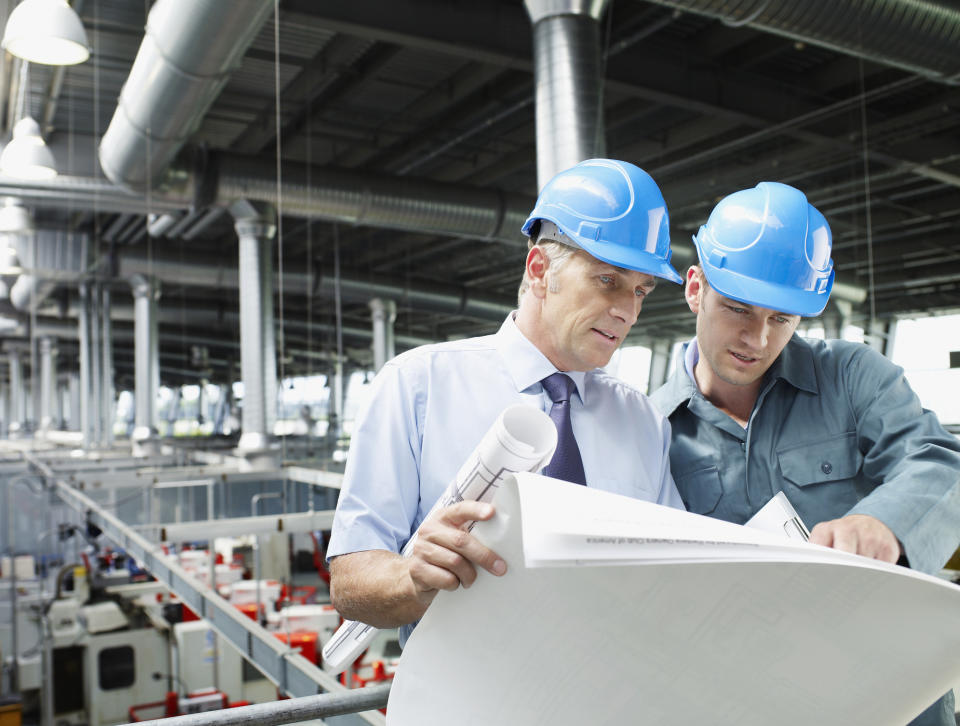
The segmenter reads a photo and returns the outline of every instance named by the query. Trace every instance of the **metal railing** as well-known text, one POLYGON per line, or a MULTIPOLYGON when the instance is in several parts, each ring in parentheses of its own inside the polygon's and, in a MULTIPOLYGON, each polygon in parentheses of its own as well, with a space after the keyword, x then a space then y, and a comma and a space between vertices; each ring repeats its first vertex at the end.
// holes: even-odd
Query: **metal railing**
POLYGON ((352 721, 384 726, 385 718, 375 710, 385 706, 390 684, 358 689, 348 689, 257 623, 243 615, 216 593, 166 556, 132 526, 128 525, 55 472, 50 465, 31 453, 22 451, 23 459, 32 469, 44 477, 47 485, 67 505, 131 556, 229 642, 283 692, 293 699, 205 713, 163 719, 163 726, 194 726, 256 723, 263 726, 355 713, 352 721))

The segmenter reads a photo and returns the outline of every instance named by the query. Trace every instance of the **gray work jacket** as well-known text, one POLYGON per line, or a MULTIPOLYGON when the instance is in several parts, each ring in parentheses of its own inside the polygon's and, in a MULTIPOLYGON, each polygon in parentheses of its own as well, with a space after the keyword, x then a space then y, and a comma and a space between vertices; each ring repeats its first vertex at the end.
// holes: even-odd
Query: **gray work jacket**
POLYGON ((866 345, 840 341, 811 341, 794 335, 769 371, 745 429, 705 399, 687 373, 682 355, 670 379, 650 397, 672 424, 671 467, 675 482, 689 511, 743 524, 777 492, 783 490, 808 527, 849 514, 867 514, 884 522, 899 539, 911 567, 927 573, 936 573, 960 544, 960 440, 944 430, 933 413, 924 409, 898 367, 866 345))

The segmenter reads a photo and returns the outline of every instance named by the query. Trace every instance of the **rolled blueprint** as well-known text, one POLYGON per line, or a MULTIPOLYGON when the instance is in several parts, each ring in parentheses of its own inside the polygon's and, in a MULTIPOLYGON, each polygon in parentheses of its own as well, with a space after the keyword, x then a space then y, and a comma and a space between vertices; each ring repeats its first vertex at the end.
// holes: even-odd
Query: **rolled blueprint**
MULTIPOLYGON (((551 419, 539 409, 516 403, 504 410, 462 465, 455 478, 427 515, 431 516, 438 509, 463 501, 491 501, 504 477, 512 472, 536 472, 550 461, 557 444, 557 431, 551 419)), ((345 621, 322 650, 322 667, 329 673, 338 674, 345 670, 368 646, 379 629, 357 621, 345 621)), ((403 556, 410 556, 418 533, 416 531, 401 551, 403 556)))

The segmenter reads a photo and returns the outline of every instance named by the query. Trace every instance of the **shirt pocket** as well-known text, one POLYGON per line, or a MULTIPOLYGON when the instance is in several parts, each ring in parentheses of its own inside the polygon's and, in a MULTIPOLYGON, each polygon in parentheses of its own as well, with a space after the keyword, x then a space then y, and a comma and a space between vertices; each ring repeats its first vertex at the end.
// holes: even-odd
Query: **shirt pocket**
POLYGON ((840 482, 854 479, 860 470, 863 459, 857 445, 856 432, 850 431, 811 441, 785 449, 778 450, 777 454, 782 474, 788 481, 801 488, 813 485, 840 482))
POLYGON ((688 511, 698 514, 707 515, 712 513, 716 510, 723 493, 719 470, 717 466, 712 465, 679 475, 674 475, 675 482, 688 511))

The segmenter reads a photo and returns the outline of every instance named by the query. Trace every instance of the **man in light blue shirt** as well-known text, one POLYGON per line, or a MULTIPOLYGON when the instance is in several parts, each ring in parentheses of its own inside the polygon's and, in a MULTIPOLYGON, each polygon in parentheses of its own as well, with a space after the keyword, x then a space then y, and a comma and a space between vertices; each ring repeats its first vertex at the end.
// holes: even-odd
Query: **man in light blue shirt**
POLYGON ((439 590, 470 586, 479 567, 501 576, 508 564, 466 532, 465 523, 492 517, 492 505, 465 501, 425 517, 486 431, 506 407, 521 402, 549 412, 552 404, 540 381, 560 370, 574 382, 569 414, 588 486, 681 508, 668 464, 669 426, 640 392, 596 369, 607 364, 637 318, 644 298, 655 288, 655 277, 681 281, 670 265, 669 228, 665 204, 655 182, 639 168, 623 162, 599 159, 586 161, 558 175, 546 185, 523 230, 531 239, 519 296, 519 306, 495 335, 417 348, 389 362, 376 378, 371 398, 355 429, 329 547, 332 601, 344 617, 379 627, 402 626, 401 643, 439 590), (397 555, 418 526, 421 531, 410 558, 397 555))
MULTIPOLYGON (((737 192, 720 201, 695 239, 700 263, 687 271, 686 299, 697 318, 697 337, 687 344, 675 372, 650 398, 671 421, 673 439, 670 454, 677 486, 689 511, 743 524, 776 493, 783 491, 811 530, 811 542, 932 573, 938 572, 960 541, 960 441, 943 430, 932 412, 924 410, 897 366, 865 345, 843 341, 805 341, 794 334, 801 316, 818 316, 827 303, 834 278, 829 225, 798 189, 765 181, 753 189, 737 192)), ((931 706, 913 722, 913 726, 955 726, 952 692, 931 706)))

